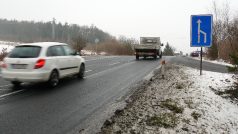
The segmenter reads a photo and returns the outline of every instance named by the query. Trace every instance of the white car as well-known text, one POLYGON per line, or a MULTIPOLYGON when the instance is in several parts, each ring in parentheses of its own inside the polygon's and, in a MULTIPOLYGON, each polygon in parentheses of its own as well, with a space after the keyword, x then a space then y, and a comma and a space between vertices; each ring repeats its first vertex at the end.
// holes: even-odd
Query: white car
POLYGON ((15 47, 8 55, 4 60, 2 66, 2 77, 6 80, 11 81, 14 86, 19 86, 23 82, 47 82, 52 87, 58 86, 59 79, 68 76, 77 75, 79 79, 84 77, 85 67, 85 60, 75 51, 71 49, 68 45, 64 43, 52 42, 40 42, 36 43, 22 44, 15 47))

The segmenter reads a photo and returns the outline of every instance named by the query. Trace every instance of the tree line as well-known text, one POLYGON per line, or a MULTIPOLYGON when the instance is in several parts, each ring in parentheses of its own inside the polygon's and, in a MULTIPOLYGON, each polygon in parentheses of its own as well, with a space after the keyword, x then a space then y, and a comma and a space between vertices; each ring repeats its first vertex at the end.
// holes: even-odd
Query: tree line
POLYGON ((235 68, 229 68, 229 70, 238 71, 238 67, 237 69, 238 63, 238 16, 236 17, 231 17, 230 7, 228 2, 223 3, 221 8, 216 1, 213 1, 212 9, 213 17, 213 32, 212 36, 213 38, 212 47, 208 48, 207 50, 208 54, 207 57, 213 60, 218 59, 222 59, 229 62, 233 63, 235 66, 235 68))
MULTIPOLYGON (((71 46, 78 51, 85 49, 92 51, 97 51, 98 53, 105 52, 110 55, 132 55, 134 52, 133 48, 135 44, 138 44, 138 41, 133 38, 128 38, 124 36, 120 36, 118 39, 100 29, 93 25, 89 26, 80 26, 76 24, 70 24, 66 23, 64 24, 60 23, 55 23, 55 21, 43 22, 23 21, 0 19, 0 40, 15 42, 21 42, 25 43, 38 42, 50 41, 63 42, 67 43, 71 46)), ((3 52, 1 52, 2 57, 5 57, 6 50, 3 52)))
POLYGON ((63 24, 59 22, 60 23, 56 23, 53 21, 45 22, 23 21, 0 19, 0 39, 3 40, 18 42, 28 42, 49 41, 53 41, 66 42, 68 43, 72 41, 72 39, 76 38, 80 36, 81 37, 89 43, 94 43, 96 38, 97 39, 101 42, 113 38, 110 34, 105 32, 93 25, 89 26, 80 26, 76 24, 69 24, 67 23, 63 24))

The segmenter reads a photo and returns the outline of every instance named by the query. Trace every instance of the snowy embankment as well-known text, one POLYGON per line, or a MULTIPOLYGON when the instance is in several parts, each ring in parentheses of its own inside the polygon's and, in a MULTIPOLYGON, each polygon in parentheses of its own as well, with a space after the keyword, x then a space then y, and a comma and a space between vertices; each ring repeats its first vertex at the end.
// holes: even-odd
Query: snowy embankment
POLYGON ((232 102, 231 98, 225 98, 217 94, 215 91, 224 91, 230 89, 235 80, 232 74, 226 74, 204 71, 202 76, 199 75, 199 71, 191 68, 169 64, 166 64, 165 71, 166 69, 165 77, 163 80, 158 72, 150 82, 145 85, 142 85, 127 101, 127 105, 124 109, 116 111, 114 116, 104 122, 101 133, 173 133, 238 133, 238 109, 237 102, 232 102))
MULTIPOLYGON (((228 63, 221 59, 214 60, 210 60, 204 57, 203 58, 202 60, 208 62, 212 63, 217 64, 228 66, 234 66, 232 64, 228 63)), ((202 58, 198 57, 190 57, 196 60, 200 60, 202 58)))

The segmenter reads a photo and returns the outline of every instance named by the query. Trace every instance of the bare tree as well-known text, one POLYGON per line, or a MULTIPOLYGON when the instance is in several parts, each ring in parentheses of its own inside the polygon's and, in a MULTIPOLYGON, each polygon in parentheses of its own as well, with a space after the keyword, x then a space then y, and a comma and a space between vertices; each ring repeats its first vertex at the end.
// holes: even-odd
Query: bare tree
POLYGON ((0 54, 0 61, 1 61, 6 57, 8 53, 7 52, 7 48, 3 48, 0 54))
POLYGON ((79 36, 72 38, 72 43, 71 43, 73 48, 77 51, 80 52, 85 46, 86 48, 86 45, 87 41, 83 38, 81 37, 83 36, 79 36))
POLYGON ((227 0, 224 4, 223 2, 223 8, 218 7, 217 1, 214 0, 212 4, 212 13, 214 17, 213 30, 213 47, 209 48, 208 51, 208 55, 212 56, 211 58, 215 59, 217 58, 221 58, 220 56, 221 50, 220 46, 223 41, 230 37, 229 31, 230 19, 230 6, 227 0), (215 54, 216 53, 218 54, 215 54))

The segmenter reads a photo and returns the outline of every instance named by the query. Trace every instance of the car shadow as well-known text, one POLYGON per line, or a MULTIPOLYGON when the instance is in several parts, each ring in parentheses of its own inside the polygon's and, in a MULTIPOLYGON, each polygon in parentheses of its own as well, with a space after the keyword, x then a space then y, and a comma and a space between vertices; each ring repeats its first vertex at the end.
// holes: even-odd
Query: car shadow
POLYGON ((161 59, 159 58, 154 59, 153 57, 152 57, 149 57, 145 58, 140 58, 137 60, 135 61, 157 61, 161 59))
POLYGON ((67 90, 67 88, 71 86, 79 83, 83 83, 85 81, 85 77, 84 79, 79 79, 75 77, 68 77, 66 78, 60 79, 60 81, 58 85, 56 86, 58 87, 53 87, 47 86, 49 85, 45 82, 39 83, 23 83, 20 87, 16 87, 12 86, 11 89, 13 91, 17 91, 24 90, 25 93, 32 93, 41 94, 53 92, 57 92, 61 90, 67 90))

